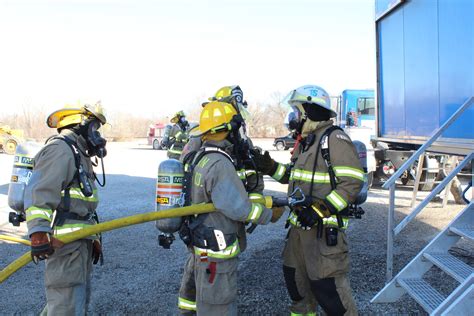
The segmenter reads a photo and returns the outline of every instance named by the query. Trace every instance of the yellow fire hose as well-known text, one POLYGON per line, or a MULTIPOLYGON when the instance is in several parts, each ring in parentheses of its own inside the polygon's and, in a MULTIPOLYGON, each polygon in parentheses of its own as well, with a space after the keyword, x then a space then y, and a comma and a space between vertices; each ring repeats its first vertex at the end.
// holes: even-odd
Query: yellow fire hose
MULTIPOLYGON (((198 204, 185 207, 174 208, 165 210, 144 213, 121 218, 83 228, 83 229, 57 237, 61 241, 66 244, 89 236, 108 231, 142 223, 168 218, 186 216, 197 214, 208 213, 215 211, 214 205, 210 203, 208 204, 198 204)), ((29 251, 17 259, 0 272, 0 284, 2 283, 14 273, 27 264, 32 260, 30 251, 29 251)), ((268 196, 262 199, 252 199, 253 202, 266 204, 266 207, 271 207, 271 197, 268 196)))
POLYGON ((0 240, 3 240, 10 241, 23 244, 29 246, 31 245, 30 241, 24 239, 11 236, 5 235, 0 235, 0 240))

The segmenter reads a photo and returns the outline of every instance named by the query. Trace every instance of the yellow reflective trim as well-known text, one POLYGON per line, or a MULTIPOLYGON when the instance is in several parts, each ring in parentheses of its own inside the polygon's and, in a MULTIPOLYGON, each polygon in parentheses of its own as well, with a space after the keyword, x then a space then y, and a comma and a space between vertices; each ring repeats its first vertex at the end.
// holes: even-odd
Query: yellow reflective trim
POLYGON ((327 196, 327 198, 332 205, 339 211, 340 211, 348 206, 347 202, 334 190, 327 196))
POLYGON ((314 179, 314 183, 330 183, 330 178, 329 173, 315 172, 313 177, 313 175, 312 171, 310 171, 299 169, 293 169, 291 172, 290 176, 290 180, 298 180, 306 182, 311 182, 313 178, 314 179))
POLYGON ((194 251, 196 255, 206 254, 209 257, 223 259, 227 259, 232 258, 236 256, 240 253, 240 249, 238 241, 238 239, 236 239, 236 241, 225 249, 220 251, 213 251, 209 249, 205 249, 194 246, 194 251))
POLYGON ((350 177, 363 181, 364 181, 365 177, 365 173, 362 170, 350 167, 344 166, 337 166, 339 167, 334 167, 334 169, 336 176, 341 177, 341 176, 350 177))
POLYGON ((170 153, 177 154, 181 154, 182 152, 182 150, 169 149, 168 152, 170 153))
POLYGON ((226 105, 224 106, 224 110, 226 114, 230 114, 234 113, 234 112, 230 106, 226 105))
POLYGON ((46 220, 50 222, 52 221, 52 210, 44 208, 40 208, 32 206, 25 211, 26 215, 26 221, 30 221, 34 219, 42 219, 46 220))
POLYGON ((222 116, 223 114, 220 110, 219 108, 214 108, 213 112, 213 116, 215 117, 222 116))
POLYGON ((263 194, 257 193, 249 193, 249 195, 248 195, 250 200, 259 199, 260 199, 264 197, 263 194))
POLYGON ((277 169, 273 175, 272 174, 272 178, 273 178, 278 181, 282 179, 286 171, 286 166, 282 164, 278 163, 278 165, 277 169))
POLYGON ((294 226, 299 227, 301 226, 300 222, 299 222, 296 214, 292 211, 291 211, 288 217, 288 221, 294 226))
POLYGON ((260 217, 263 211, 263 205, 262 205, 258 203, 251 203, 252 205, 252 207, 247 219, 248 222, 256 222, 260 217))
MULTIPOLYGON (((337 216, 333 215, 332 216, 327 218, 323 218, 323 225, 336 226, 338 226, 337 216)), ((343 225, 342 229, 346 229, 347 228, 349 223, 349 219, 346 217, 342 217, 343 225)))
POLYGON ((63 235, 69 233, 80 230, 89 226, 91 226, 91 224, 81 223, 75 223, 73 224, 67 224, 59 226, 55 226, 54 229, 54 235, 59 236, 59 235, 63 235))
MULTIPOLYGON (((76 199, 82 200, 88 202, 98 202, 97 191, 98 193, 97 189, 94 189, 93 191, 93 195, 90 197, 86 197, 82 192, 80 188, 70 188, 69 190, 70 196, 71 198, 76 199)), ((62 191, 61 194, 62 197, 64 197, 66 192, 62 191)))
POLYGON ((185 299, 181 297, 179 297, 178 300, 178 307, 181 309, 189 310, 192 311, 196 311, 196 302, 185 299))

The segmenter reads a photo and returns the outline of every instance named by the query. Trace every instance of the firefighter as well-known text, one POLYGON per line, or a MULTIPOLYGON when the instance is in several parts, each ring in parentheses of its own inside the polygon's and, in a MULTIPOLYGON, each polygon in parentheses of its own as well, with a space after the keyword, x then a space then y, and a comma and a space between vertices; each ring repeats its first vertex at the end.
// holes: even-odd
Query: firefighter
POLYGON ((288 193, 298 192, 302 202, 292 207, 288 220, 290 228, 283 253, 283 271, 288 292, 292 302, 290 309, 292 315, 315 315, 318 303, 327 315, 356 315, 357 313, 348 278, 349 260, 347 239, 345 231, 348 224, 348 205, 354 202, 363 184, 364 176, 356 150, 350 139, 341 129, 334 127, 331 118, 336 117, 336 113, 331 110, 329 96, 325 90, 317 86, 308 85, 298 88, 290 93, 289 102, 294 112, 289 125, 302 138, 293 152, 290 165, 276 163, 267 152, 255 156, 259 170, 280 182, 289 184, 288 193))
POLYGON ((35 263, 45 259, 45 282, 47 303, 44 312, 53 315, 86 315, 90 294, 90 283, 92 263, 96 264, 101 256, 102 250, 98 236, 93 236, 64 245, 56 237, 72 232, 97 223, 96 209, 98 204, 97 190, 94 183, 95 177, 91 160, 92 156, 103 158, 106 154, 106 140, 102 138, 98 130, 106 121, 101 105, 86 106, 67 106, 52 113, 47 119, 47 125, 51 128, 56 128, 60 135, 51 138, 35 157, 32 175, 25 191, 25 206, 28 231, 31 241, 31 255, 35 263))
POLYGON ((174 124, 171 129, 169 133, 168 148, 167 154, 168 158, 179 159, 181 155, 184 146, 188 140, 188 132, 189 124, 185 117, 184 111, 179 111, 171 118, 170 122, 174 124))
POLYGON ((242 250, 238 234, 242 223, 266 224, 271 220, 272 212, 261 204, 251 202, 243 184, 236 172, 235 162, 229 153, 234 145, 232 141, 231 132, 232 127, 239 128, 232 119, 238 114, 231 104, 213 101, 204 106, 200 116, 199 128, 193 132, 202 137, 203 144, 188 163, 185 172, 192 176, 189 187, 185 186, 185 194, 189 195, 191 204, 207 203, 212 202, 216 208, 216 212, 189 218, 187 222, 180 230, 180 235, 183 240, 193 251, 188 258, 183 277, 183 282, 191 281, 195 287, 195 303, 184 298, 180 297, 180 308, 192 312, 197 309, 197 315, 237 315, 237 273, 238 255, 242 250))
MULTIPOLYGON (((246 126, 245 122, 251 116, 247 109, 247 103, 243 98, 243 92, 237 84, 232 86, 225 86, 219 89, 214 96, 209 98, 210 101, 218 101, 231 104, 237 113, 237 115, 234 121, 238 120, 239 127, 237 136, 239 144, 233 147, 233 151, 231 155, 236 161, 238 165, 237 173, 244 183, 250 198, 254 199, 263 197, 264 183, 262 174, 256 174, 255 165, 250 156, 250 150, 255 150, 252 141, 246 134, 246 126)), ((189 141, 184 148, 180 160, 186 163, 186 156, 191 153, 195 152, 202 146, 202 139, 199 137, 190 137, 189 141)), ((203 107, 210 102, 204 102, 202 105, 203 107)), ((199 128, 198 125, 195 129, 199 128)))
MULTIPOLYGON (((230 154, 234 161, 239 161, 240 163, 237 169, 237 174, 243 183, 250 199, 255 199, 262 198, 264 187, 263 174, 256 172, 254 163, 250 161, 249 152, 250 149, 255 149, 250 139, 246 135, 244 118, 247 119, 250 115, 246 108, 248 103, 243 100, 243 93, 241 89, 238 85, 232 86, 225 86, 219 89, 213 97, 209 98, 211 100, 225 102, 231 104, 238 115, 233 119, 234 129, 235 135, 240 146, 234 146, 230 154), (240 149, 244 146, 244 150, 240 149)), ((178 304, 179 310, 181 314, 193 314, 196 310, 196 292, 192 265, 194 264, 191 256, 186 264, 185 273, 182 279, 178 304)), ((202 145, 202 141, 201 137, 191 137, 185 146, 180 160, 186 164, 191 156, 200 149, 202 145)), ((245 224, 240 222, 238 232, 241 251, 246 248, 246 237, 245 224)), ((284 208, 273 208, 273 215, 272 222, 276 222, 283 213, 284 208)), ((194 130, 199 130, 199 125, 190 131, 191 136, 194 130)), ((204 107, 210 102, 206 102, 201 105, 204 107)))

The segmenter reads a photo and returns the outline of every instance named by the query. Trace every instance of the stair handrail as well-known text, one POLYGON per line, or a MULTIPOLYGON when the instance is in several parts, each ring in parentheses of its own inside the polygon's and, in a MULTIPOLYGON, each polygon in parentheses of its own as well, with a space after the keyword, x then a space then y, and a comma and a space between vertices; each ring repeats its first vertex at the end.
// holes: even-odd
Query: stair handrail
POLYGON ((462 168, 468 161, 474 157, 473 152, 465 158, 470 158, 462 161, 422 202, 395 227, 394 228, 395 198, 395 190, 396 180, 429 148, 450 125, 462 115, 467 108, 474 104, 474 96, 471 96, 457 109, 445 123, 432 133, 429 139, 386 181, 382 187, 385 189, 389 189, 389 210, 387 228, 387 248, 386 271, 386 282, 388 283, 393 277, 393 244, 394 238, 431 200, 462 168))

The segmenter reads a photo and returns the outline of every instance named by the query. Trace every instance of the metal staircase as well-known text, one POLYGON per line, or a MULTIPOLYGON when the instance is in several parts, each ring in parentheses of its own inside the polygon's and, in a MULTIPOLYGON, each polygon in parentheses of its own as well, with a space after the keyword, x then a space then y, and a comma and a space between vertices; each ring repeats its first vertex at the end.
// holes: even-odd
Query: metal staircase
POLYGON ((471 97, 437 130, 433 134, 428 141, 411 156, 382 187, 390 190, 387 238, 387 284, 370 302, 379 303, 395 302, 400 299, 402 295, 406 293, 416 300, 427 312, 433 315, 474 315, 474 268, 465 263, 453 255, 449 253, 450 248, 461 239, 474 242, 474 203, 471 199, 470 204, 413 259, 393 278, 393 245, 394 237, 399 234, 432 199, 443 190, 462 169, 472 160, 474 170, 474 151, 467 155, 454 170, 433 189, 424 200, 419 203, 397 226, 394 225, 395 203, 395 192, 396 180, 420 158, 452 123, 470 106, 474 103, 474 97, 471 97), (445 273, 460 283, 453 292, 446 297, 427 282, 422 276, 435 265, 445 273))
POLYGON ((449 253, 449 249, 462 238, 469 240, 474 243, 474 202, 472 202, 440 233, 403 269, 398 273, 396 277, 383 288, 371 301, 376 303, 383 302, 395 302, 406 292, 412 297, 429 313, 435 315, 442 315, 451 303, 462 296, 465 298, 458 305, 467 304, 466 308, 471 307, 470 314, 474 313, 474 268, 449 253), (456 289, 449 297, 445 297, 434 288, 426 281, 422 277, 433 265, 437 267, 460 283, 456 289), (463 289, 467 288, 470 284, 471 293, 466 293, 463 289))

